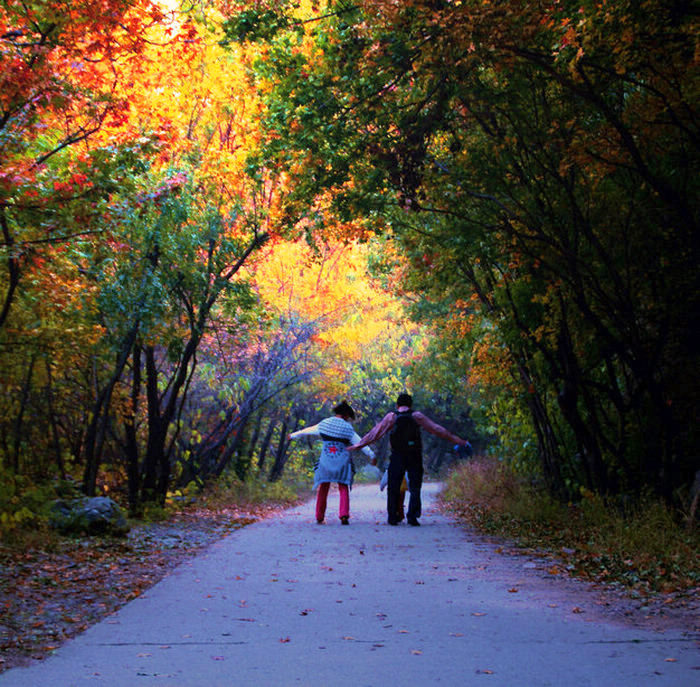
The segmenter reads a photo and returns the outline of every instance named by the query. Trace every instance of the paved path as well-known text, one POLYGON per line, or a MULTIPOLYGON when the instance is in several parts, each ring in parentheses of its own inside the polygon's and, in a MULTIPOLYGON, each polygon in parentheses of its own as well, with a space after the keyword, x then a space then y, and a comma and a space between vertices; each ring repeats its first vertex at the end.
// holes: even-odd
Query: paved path
MULTIPOLYGON (((44 662, 0 674, 0 687, 71 687, 75 685, 207 687, 288 687, 426 687, 430 685, 509 687, 573 686, 690 687, 700 686, 700 654, 697 639, 678 632, 655 633, 586 620, 586 614, 571 613, 571 605, 547 602, 555 596, 526 581, 536 573, 517 563, 522 588, 492 560, 498 557, 492 549, 429 508, 437 486, 425 486, 426 513, 421 528, 384 525, 384 499, 375 485, 352 489, 352 525, 343 528, 334 516, 320 527, 313 520, 311 503, 237 531, 178 569, 146 593, 66 645, 44 662)), ((337 494, 332 490, 328 508, 337 508, 337 494)))

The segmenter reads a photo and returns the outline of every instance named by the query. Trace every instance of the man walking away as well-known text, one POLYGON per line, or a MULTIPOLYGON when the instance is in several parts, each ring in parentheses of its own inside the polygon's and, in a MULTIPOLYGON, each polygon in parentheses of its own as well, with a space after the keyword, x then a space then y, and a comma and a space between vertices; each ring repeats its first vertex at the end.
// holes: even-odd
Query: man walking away
MULTIPOLYGON (((358 450, 378 440, 390 431, 391 458, 388 471, 387 502, 388 524, 398 525, 398 511, 401 483, 405 474, 408 478, 409 501, 407 519, 408 525, 419 526, 418 519, 421 515, 421 491, 423 475, 421 428, 433 434, 460 446, 470 447, 469 442, 456 436, 440 425, 434 422, 421 412, 412 410, 412 396, 404 392, 397 397, 396 412, 390 412, 378 423, 358 442, 348 447, 348 450, 358 450)), ((372 459, 372 464, 376 464, 376 459, 372 459)))

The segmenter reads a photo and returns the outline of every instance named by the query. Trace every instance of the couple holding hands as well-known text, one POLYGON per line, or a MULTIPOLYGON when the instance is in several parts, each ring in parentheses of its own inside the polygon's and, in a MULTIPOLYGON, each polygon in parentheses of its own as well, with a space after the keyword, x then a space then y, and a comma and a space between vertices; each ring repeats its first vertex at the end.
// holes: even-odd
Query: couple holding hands
POLYGON ((395 411, 390 412, 363 437, 359 437, 350 423, 356 418, 352 408, 345 400, 335 407, 332 416, 311 427, 300 430, 289 435, 290 440, 307 435, 321 438, 323 443, 319 459, 315 466, 314 488, 318 488, 316 504, 316 519, 319 524, 324 521, 330 484, 334 482, 338 484, 340 498, 339 515, 342 525, 350 524, 349 492, 354 473, 350 451, 361 450, 371 459, 371 465, 376 465, 376 458, 369 445, 390 432, 391 456, 388 470, 387 501, 388 525, 398 525, 402 508, 401 486, 405 476, 408 480, 409 502, 407 514, 408 525, 418 526, 421 513, 421 491, 423 475, 421 429, 452 442, 457 447, 462 447, 470 454, 471 448, 469 442, 456 436, 421 412, 412 410, 412 397, 405 392, 398 396, 395 411))

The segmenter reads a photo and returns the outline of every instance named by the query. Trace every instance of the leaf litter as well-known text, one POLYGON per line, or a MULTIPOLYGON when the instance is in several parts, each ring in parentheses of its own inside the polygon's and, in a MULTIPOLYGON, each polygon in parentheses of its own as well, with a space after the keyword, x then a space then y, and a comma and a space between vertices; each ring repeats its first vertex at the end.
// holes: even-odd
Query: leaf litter
POLYGON ((174 514, 166 521, 136 525, 123 539, 95 537, 74 538, 60 537, 45 549, 17 550, 0 545, 0 672, 45 658, 66 640, 79 634, 143 593, 180 564, 231 532, 276 512, 272 506, 253 506, 245 511, 234 508, 212 509, 194 508, 174 514))

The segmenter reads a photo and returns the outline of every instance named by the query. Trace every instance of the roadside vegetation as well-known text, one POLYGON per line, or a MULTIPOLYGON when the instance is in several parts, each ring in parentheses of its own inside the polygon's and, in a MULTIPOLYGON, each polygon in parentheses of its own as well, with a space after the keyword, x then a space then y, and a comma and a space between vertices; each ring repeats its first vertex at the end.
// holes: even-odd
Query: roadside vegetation
POLYGON ((618 500, 607 501, 602 497, 582 489, 578 502, 563 503, 553 499, 543 487, 519 476, 512 467, 493 458, 478 458, 453 470, 447 479, 442 498, 444 507, 462 521, 485 533, 513 540, 518 547, 545 552, 557 558, 560 564, 550 567, 550 574, 570 574, 601 582, 623 585, 638 595, 665 594, 671 603, 674 598, 695 596, 700 590, 700 533, 697 526, 688 523, 686 515, 651 497, 634 504, 618 500))

